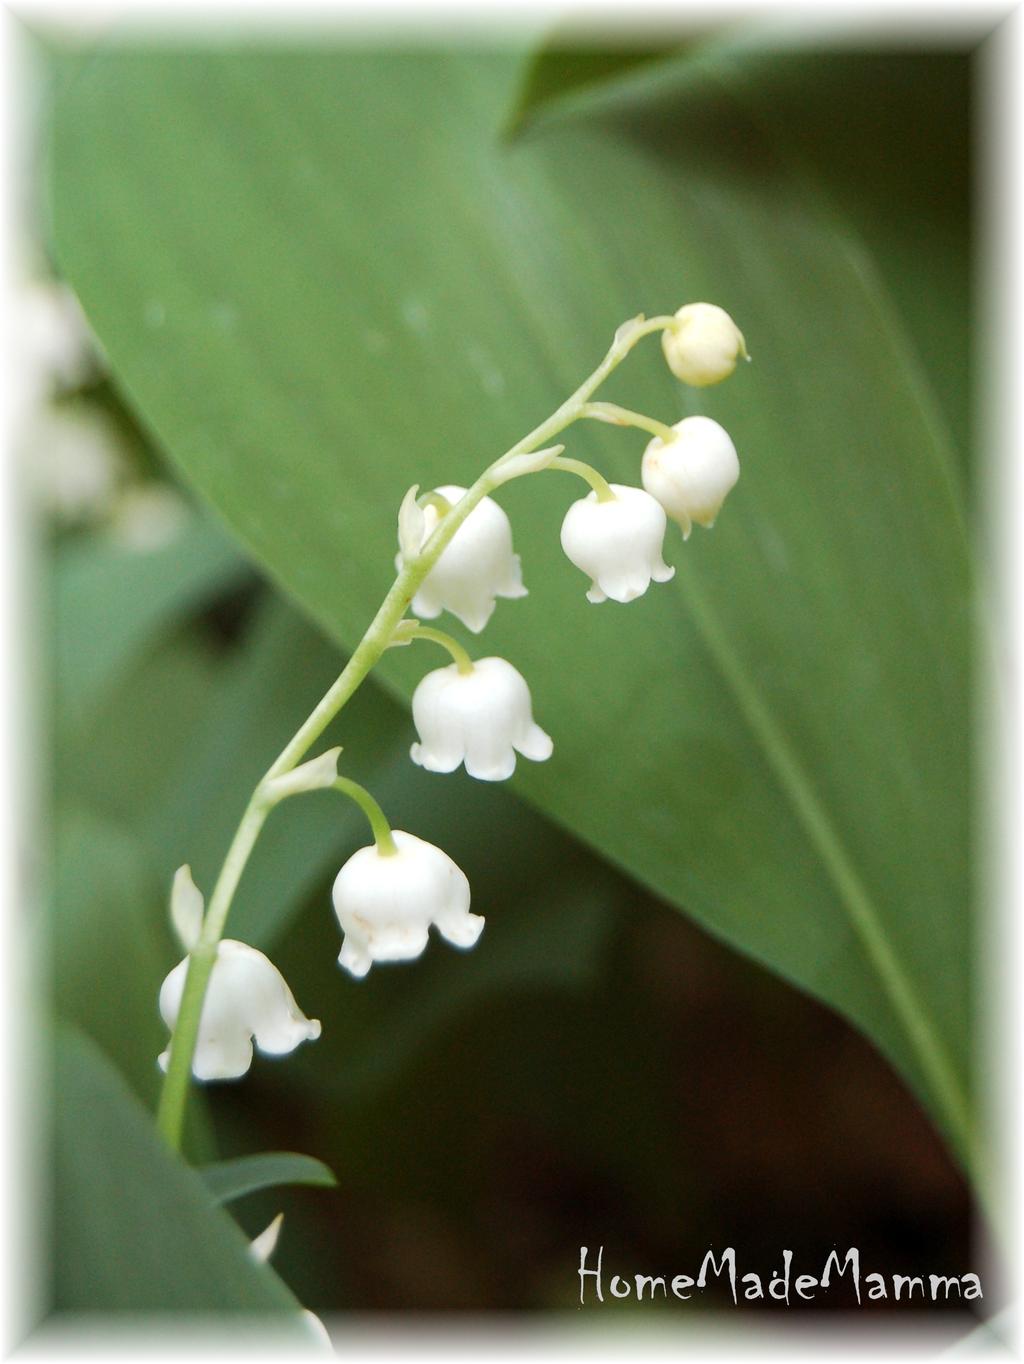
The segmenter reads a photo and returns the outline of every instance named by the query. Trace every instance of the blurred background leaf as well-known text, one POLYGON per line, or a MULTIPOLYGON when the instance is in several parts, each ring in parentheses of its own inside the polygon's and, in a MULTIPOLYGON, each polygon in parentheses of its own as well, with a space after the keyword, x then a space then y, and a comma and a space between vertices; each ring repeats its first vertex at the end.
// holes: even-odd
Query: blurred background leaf
POLYGON ((143 855, 128 832, 86 810, 73 808, 62 813, 56 831, 53 932, 55 997, 61 1017, 78 1024, 97 1044, 118 1058, 119 1066, 140 1097, 152 1105, 159 1089, 159 1074, 154 1058, 163 1047, 164 1032, 154 1002, 173 950, 159 893, 149 874, 143 855), (130 974, 122 971, 125 960, 133 962, 130 974))
MULTIPOLYGON (((902 1071, 963 1149, 970 1042, 966 697, 970 590, 960 482, 951 433, 882 276, 855 231, 769 118, 756 55, 736 94, 715 63, 696 56, 670 77, 661 63, 631 77, 629 95, 591 117, 552 121, 510 149, 496 137, 520 76, 515 55, 126 49, 99 50, 66 86, 58 111, 52 183, 58 253, 126 390, 171 454, 254 555, 339 641, 353 645, 388 582, 396 505, 406 484, 464 480, 556 404, 590 367, 622 318, 712 296, 741 320, 757 364, 698 402, 678 390, 650 351, 616 378, 615 395, 672 421, 698 405, 727 424, 744 458, 744 479, 714 535, 671 549, 678 577, 626 611, 589 608, 556 543, 561 496, 543 479, 507 491, 533 600, 498 612, 487 641, 530 676, 541 722, 556 735, 556 759, 517 777, 516 789, 710 929, 848 1014, 902 1071)), ((572 443, 614 477, 634 481, 638 452, 620 432, 585 431, 572 443)), ((381 669, 386 685, 406 697, 425 664, 404 650, 381 669)))
POLYGON ((302 1184, 323 1187, 334 1187, 337 1181, 327 1166, 311 1157, 288 1152, 264 1152, 256 1155, 212 1163, 201 1168, 199 1172, 207 1188, 218 1203, 224 1203, 258 1190, 288 1184, 302 1184))
POLYGON ((88 541, 68 548, 57 562, 54 575, 55 609, 62 623, 55 635, 59 652, 55 660, 59 707, 80 719, 112 679, 160 636, 165 627, 223 591, 226 585, 247 573, 244 563, 224 536, 197 517, 184 533, 151 553, 143 554, 111 540, 88 541))
POLYGON ((283 1327, 293 1318, 296 1341, 301 1339, 297 1302, 267 1265, 255 1263, 238 1228, 218 1209, 199 1176, 169 1155, 148 1116, 98 1049, 74 1029, 61 1029, 57 1038, 54 1084, 56 1163, 53 1217, 61 1232, 56 1238, 54 1299, 57 1309, 151 1312, 178 1310, 277 1314, 283 1327))
POLYGON ((570 96, 588 95, 652 62, 666 59, 678 54, 682 46, 689 46, 700 40, 692 35, 684 45, 676 39, 659 40, 654 34, 643 40, 628 38, 597 43, 593 37, 567 35, 563 37, 552 35, 530 55, 525 63, 521 80, 506 126, 506 134, 519 135, 552 103, 561 101, 570 96))

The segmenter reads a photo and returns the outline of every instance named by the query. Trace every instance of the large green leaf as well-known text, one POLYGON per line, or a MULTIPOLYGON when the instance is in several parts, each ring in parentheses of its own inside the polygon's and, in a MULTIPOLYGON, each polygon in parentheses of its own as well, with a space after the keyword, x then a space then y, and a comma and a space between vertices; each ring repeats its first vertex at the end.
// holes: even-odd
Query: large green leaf
POLYGON ((291 1317, 299 1337, 299 1305, 271 1269, 254 1261, 240 1231, 217 1206, 199 1176, 174 1159, 161 1143, 149 1119, 100 1050, 72 1029, 62 1029, 58 1035, 55 1081, 54 1299, 57 1309, 77 1311, 243 1311, 278 1315, 282 1329, 291 1317))
MULTIPOLYGON (((333 635, 352 646, 389 582, 396 507, 408 483, 466 482, 580 381, 624 317, 710 296, 740 319, 756 361, 722 389, 685 399, 650 346, 613 382, 611 395, 670 419, 698 406, 727 424, 742 454, 744 477, 714 532, 668 544, 677 577, 628 608, 591 607, 558 546, 558 522, 571 490, 545 475, 507 490, 532 598, 499 609, 485 644, 523 667, 556 747, 553 761, 517 776, 518 789, 709 928, 843 1011, 872 1037, 924 1097, 961 1150, 966 1140, 969 1031, 967 672, 970 594, 959 485, 948 433, 869 255, 712 74, 689 70, 685 88, 596 120, 554 125, 512 150, 496 138, 518 74, 511 55, 344 52, 323 48, 258 51, 98 50, 66 89, 56 121, 52 190, 57 248, 125 390, 182 468, 251 550, 333 635)), ((572 446, 621 481, 636 481, 639 443, 625 434, 587 430, 572 446)), ((383 677, 407 695, 427 660, 406 649, 385 660, 383 677)))

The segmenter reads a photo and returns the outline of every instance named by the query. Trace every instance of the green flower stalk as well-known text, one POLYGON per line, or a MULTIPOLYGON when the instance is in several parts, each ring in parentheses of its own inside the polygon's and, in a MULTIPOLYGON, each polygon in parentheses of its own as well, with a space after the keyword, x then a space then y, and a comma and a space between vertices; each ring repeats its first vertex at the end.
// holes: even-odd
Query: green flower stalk
MULTIPOLYGON (((419 954, 424 944, 428 920, 456 945, 471 945, 484 921, 468 912, 468 882, 439 849, 389 827, 383 812, 367 791, 337 774, 337 749, 305 763, 304 758, 389 648, 418 636, 444 644, 456 659, 452 670, 468 681, 482 673, 454 640, 406 620, 408 610, 429 618, 449 608, 473 630, 483 629, 497 598, 525 595, 506 515, 489 496, 509 480, 552 467, 581 475, 594 489, 590 496, 599 511, 644 505, 648 538, 653 521, 648 502, 665 518, 655 500, 641 490, 610 485, 590 466, 560 458, 562 446, 547 448, 554 437, 580 419, 591 418, 640 428, 665 438, 671 429, 653 419, 591 400, 599 387, 644 336, 680 328, 676 318, 639 316, 620 327, 600 365, 555 412, 486 468, 468 489, 447 485, 421 496, 411 488, 400 508, 397 576, 344 669, 267 770, 245 808, 204 913, 201 898, 176 914, 189 920, 188 956, 177 970, 172 1028, 156 1122, 166 1141, 178 1150, 205 1007, 222 1008, 225 996, 218 986, 225 927, 241 877, 267 818, 279 800, 313 789, 334 789, 356 801, 367 816, 375 843, 345 864, 335 888, 335 905, 346 936, 341 963, 361 975, 373 960, 392 960, 419 954), (381 916, 380 907, 412 865, 415 879, 428 866, 434 899, 429 909, 400 922, 381 916), (361 857, 364 876, 351 873, 352 862, 361 857), (384 899, 375 903, 371 879, 384 899)), ((525 729, 524 702, 513 677, 524 680, 502 659, 503 669, 492 668, 492 689, 505 688, 505 699, 494 707, 494 724, 507 729, 497 746, 503 756, 496 765, 477 760, 482 736, 466 732, 464 755, 467 767, 489 780, 509 774, 514 763, 513 746, 537 760, 548 755, 550 739, 535 726, 525 729)), ((421 742, 419 759, 429 766, 437 747, 421 742)), ((660 580, 669 573, 658 554, 653 576, 660 580)), ((259 1044, 258 1019, 243 1021, 259 1044)), ((314 1036, 309 1019, 294 1029, 314 1036)))

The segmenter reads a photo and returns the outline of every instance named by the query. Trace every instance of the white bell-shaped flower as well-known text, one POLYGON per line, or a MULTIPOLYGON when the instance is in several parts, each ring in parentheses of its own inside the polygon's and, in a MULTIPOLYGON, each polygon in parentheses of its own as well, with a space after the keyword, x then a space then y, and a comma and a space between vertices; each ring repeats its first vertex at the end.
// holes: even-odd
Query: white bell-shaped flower
POLYGON ((470 913, 470 887, 465 874, 441 849, 409 833, 397 830, 391 833, 397 851, 386 855, 375 844, 359 849, 338 872, 332 891, 334 909, 344 936, 338 962, 355 977, 365 976, 373 962, 408 960, 419 956, 426 946, 431 923, 451 943, 464 949, 474 945, 484 927, 484 917, 470 913))
MULTIPOLYGON (((192 1067, 196 1080, 236 1079, 248 1072, 253 1056, 253 1040, 261 1052, 275 1057, 289 1053, 303 1042, 320 1037, 321 1023, 304 1017, 280 972, 263 953, 236 940, 222 940, 218 946, 217 955, 206 991, 192 1067)), ((177 1021, 188 968, 188 957, 178 964, 164 980, 159 997, 160 1012, 167 1027, 173 1030, 177 1021)), ((165 1071, 169 1060, 169 1048, 158 1060, 165 1071)))
MULTIPOLYGON (((434 619, 444 610, 450 611, 475 633, 482 631, 494 611, 496 598, 514 599, 527 596, 527 589, 523 586, 520 559, 513 551, 511 524, 503 508, 486 496, 473 510, 456 532, 421 585, 412 602, 412 611, 422 619, 434 619)), ((422 546, 436 527, 441 514, 432 503, 423 508, 422 546)), ((467 489, 447 484, 435 490, 451 504, 458 502, 467 489)), ((404 562, 401 551, 395 563, 400 568, 404 562)))
POLYGON ((662 346, 668 365, 677 378, 688 385, 703 387, 718 383, 733 374, 738 358, 747 354, 743 336, 729 314, 716 305, 705 303, 692 303, 678 310, 675 315, 675 324, 662 332, 662 346))
POLYGON ((412 760, 429 771, 449 773, 463 763, 470 777, 489 781, 505 780, 514 773, 517 752, 534 761, 545 761, 553 751, 552 739, 533 721, 531 697, 526 680, 510 663, 496 656, 475 661, 469 671, 463 671, 455 664, 432 671, 421 680, 412 698, 413 719, 421 742, 411 745, 412 760))
POLYGON ((613 500, 599 501, 595 491, 570 506, 561 527, 561 544, 568 558, 593 580, 587 598, 596 604, 609 599, 624 603, 641 596, 652 581, 663 582, 672 578, 676 569, 665 564, 661 553, 667 525, 666 514, 659 502, 642 489, 612 483, 613 500))
POLYGON ((689 536, 692 521, 708 528, 712 526, 727 495, 739 479, 740 469, 736 448, 728 434, 720 424, 705 416, 690 416, 673 425, 675 440, 666 443, 658 436, 647 445, 642 462, 642 481, 644 487, 682 528, 684 536, 689 536))

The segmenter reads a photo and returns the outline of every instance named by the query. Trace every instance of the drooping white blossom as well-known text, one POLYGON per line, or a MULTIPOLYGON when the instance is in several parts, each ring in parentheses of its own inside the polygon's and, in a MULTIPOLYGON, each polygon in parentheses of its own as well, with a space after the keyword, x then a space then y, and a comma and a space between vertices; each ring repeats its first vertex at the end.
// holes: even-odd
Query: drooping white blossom
MULTIPOLYGON (((424 619, 434 619, 444 610, 450 611, 476 634, 483 630, 494 610, 497 597, 513 599, 528 595, 522 579, 520 558, 514 553, 510 521, 502 508, 489 497, 485 497, 466 518, 422 583, 412 602, 412 612, 424 619)), ((423 512, 420 547, 428 540, 442 515, 434 504, 428 503, 423 512)), ((467 491, 455 485, 447 485, 435 490, 452 505, 467 491)), ((407 543, 398 556, 396 563, 399 568, 408 558, 408 528, 411 517, 406 516, 403 528, 407 543)))
MULTIPOLYGON (((253 1041, 263 1054, 278 1056, 291 1052, 303 1042, 320 1037, 321 1023, 305 1017, 280 973, 264 954, 241 942, 227 939, 220 941, 203 1005, 192 1070, 196 1080, 236 1079, 248 1072, 253 1056, 253 1041)), ((188 967, 187 957, 168 974, 160 990, 159 1009, 166 1026, 173 1031, 178 1018, 188 967)), ((167 1070, 170 1048, 159 1056, 160 1067, 167 1070)))
POLYGON ((514 772, 517 752, 534 761, 543 761, 553 753, 552 739, 534 722, 529 688, 524 678, 510 663, 496 656, 474 661, 471 671, 464 672, 455 664, 430 672, 419 682, 412 700, 413 718, 421 742, 411 745, 412 760, 429 771, 450 773, 463 763, 470 776, 489 781, 506 780, 514 772))
POLYGON ((675 324, 662 332, 663 350, 670 369, 683 383, 700 387, 716 384, 732 374, 740 357, 747 355, 743 335, 727 312, 716 305, 705 303, 692 303, 678 310, 675 315, 675 324))
MULTIPOLYGON (((249 1243, 249 1255, 258 1263, 269 1263, 277 1247, 283 1223, 283 1214, 279 1213, 263 1231, 249 1243)), ((305 1333, 320 1345, 332 1350, 332 1343, 324 1322, 309 1309, 300 1309, 298 1315, 305 1333)))
POLYGON ((609 598, 622 603, 632 601, 646 591, 651 581, 665 582, 674 575, 675 569, 664 563, 662 547, 667 525, 666 514, 659 502, 642 489, 612 483, 613 501, 599 501, 595 492, 572 504, 566 513, 561 530, 561 544, 568 558, 593 580, 587 598, 597 604, 609 598))
POLYGON ((41 280, 28 284, 18 291, 14 300, 18 318, 19 347, 23 358, 31 372, 29 376, 34 388, 68 391, 81 387, 95 377, 101 368, 99 350, 76 297, 68 287, 57 281, 41 280))
POLYGON ((76 524, 99 520, 111 512, 126 471, 123 453, 115 426, 106 414, 83 405, 42 407, 32 412, 17 436, 17 454, 27 470, 37 496, 46 511, 62 524, 76 524))
POLYGON ((736 449, 729 435, 719 423, 707 417, 698 415, 686 418, 674 425, 675 439, 669 443, 657 437, 648 444, 642 460, 642 481, 644 487, 682 528, 684 536, 689 536, 692 521, 708 528, 712 526, 727 495, 739 479, 740 469, 736 449))
POLYGON ((374 844, 359 850, 343 865, 332 887, 333 906, 344 936, 338 962, 355 977, 365 976, 373 962, 408 960, 419 956, 426 947, 431 924, 453 945, 467 949, 475 944, 484 926, 484 917, 470 913, 470 888, 466 876, 444 851, 409 833, 395 830, 392 835, 397 851, 386 856, 374 844))

